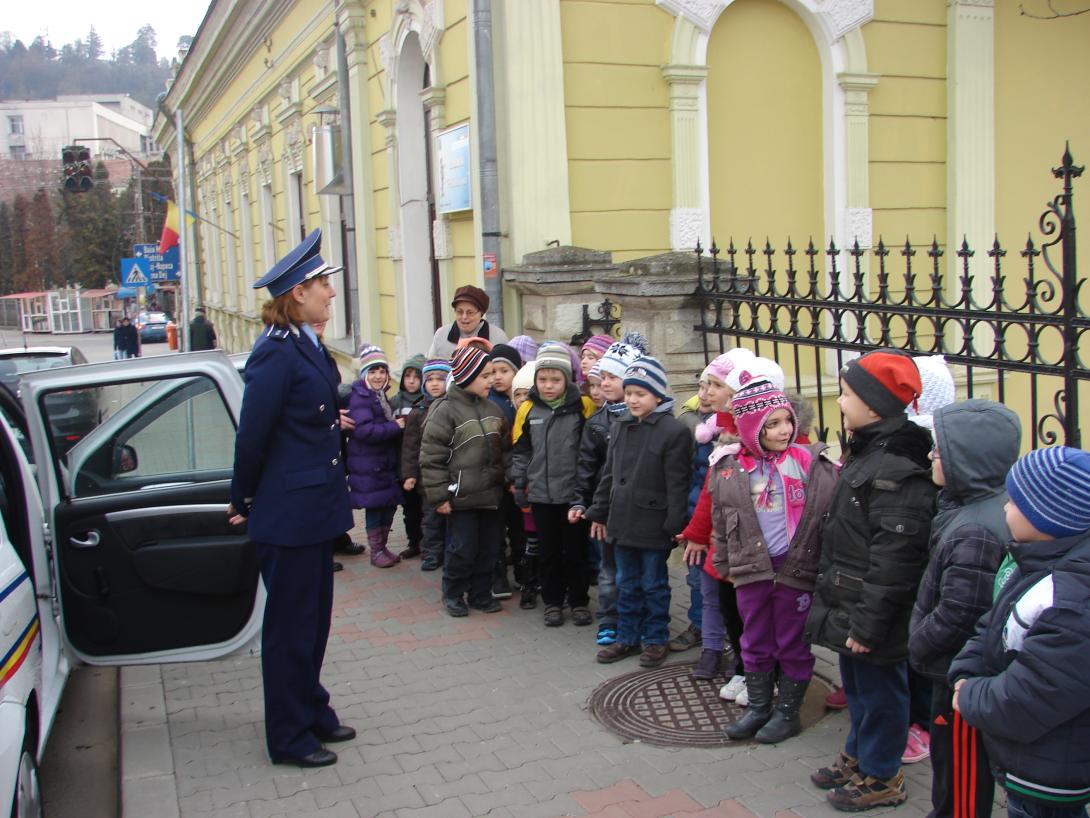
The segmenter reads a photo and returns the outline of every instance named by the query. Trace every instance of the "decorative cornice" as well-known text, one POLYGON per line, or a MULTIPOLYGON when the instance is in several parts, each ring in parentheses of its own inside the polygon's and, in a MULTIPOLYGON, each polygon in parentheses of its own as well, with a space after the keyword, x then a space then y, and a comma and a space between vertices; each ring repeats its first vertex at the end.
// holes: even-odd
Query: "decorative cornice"
MULTIPOLYGON (((872 19, 874 15, 874 0, 798 0, 806 9, 819 18, 832 43, 847 33, 872 19)), ((683 18, 706 34, 710 32, 721 14, 730 4, 731 0, 656 0, 656 5, 676 16, 683 18)), ((993 0, 949 0, 949 2, 986 2, 990 4, 993 0)))
POLYGON ((303 133, 301 119, 296 116, 284 130, 284 147, 283 160, 288 169, 288 173, 301 173, 303 169, 303 154, 306 141, 303 133))
POLYGON ((273 159, 271 150, 267 142, 259 146, 257 159, 258 163, 258 175, 260 182, 263 186, 271 185, 272 181, 272 169, 273 159))

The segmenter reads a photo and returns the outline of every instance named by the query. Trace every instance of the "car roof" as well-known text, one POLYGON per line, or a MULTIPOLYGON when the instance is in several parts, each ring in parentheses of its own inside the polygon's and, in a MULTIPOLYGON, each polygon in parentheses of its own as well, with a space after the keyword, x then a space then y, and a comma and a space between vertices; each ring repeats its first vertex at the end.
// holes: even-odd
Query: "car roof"
POLYGON ((33 346, 31 347, 20 347, 16 348, 0 349, 0 357, 9 357, 33 355, 66 355, 71 353, 74 347, 49 346, 33 346))

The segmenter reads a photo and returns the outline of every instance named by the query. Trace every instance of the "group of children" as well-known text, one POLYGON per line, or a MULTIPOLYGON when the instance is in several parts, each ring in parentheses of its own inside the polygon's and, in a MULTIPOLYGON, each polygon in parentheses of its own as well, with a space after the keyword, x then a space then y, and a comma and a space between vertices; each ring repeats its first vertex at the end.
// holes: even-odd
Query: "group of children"
POLYGON ((364 509, 374 565, 386 567, 399 560, 386 546, 395 506, 404 505, 409 544, 400 559, 423 554, 422 569, 443 568, 443 606, 452 617, 499 610, 511 593, 507 565, 514 564, 522 608, 535 608, 540 593, 546 627, 594 624, 589 587, 597 585, 597 661, 610 664, 638 654, 641 667, 656 667, 674 649, 702 645, 692 676, 710 681, 732 664, 722 694, 746 708, 724 731, 731 739, 778 743, 800 732, 799 711, 814 669, 813 643, 837 651, 851 725, 841 754, 810 777, 837 810, 858 811, 905 801, 903 757, 912 729, 930 733, 933 816, 990 815, 994 780, 1006 789, 1010 816, 1082 816, 1090 797, 1090 615, 1090 453, 1065 446, 1036 450, 1019 459, 1022 429, 1014 412, 987 399, 953 402, 953 393, 925 417, 910 418, 924 395, 923 362, 896 351, 874 351, 849 361, 841 371, 839 405, 849 438, 840 458, 807 436, 813 415, 805 399, 786 392, 780 366, 739 347, 715 358, 701 374, 699 393, 677 416, 664 369, 639 335, 620 340, 594 335, 577 356, 567 345, 521 337, 493 347, 483 339, 465 339, 450 361, 410 361, 402 370, 399 394, 388 402, 389 365, 378 348, 364 347, 348 408, 353 421, 348 460, 353 500, 364 509), (676 546, 688 567, 689 628, 671 641, 668 556, 676 546), (932 686, 926 724, 912 725, 909 673, 932 686))

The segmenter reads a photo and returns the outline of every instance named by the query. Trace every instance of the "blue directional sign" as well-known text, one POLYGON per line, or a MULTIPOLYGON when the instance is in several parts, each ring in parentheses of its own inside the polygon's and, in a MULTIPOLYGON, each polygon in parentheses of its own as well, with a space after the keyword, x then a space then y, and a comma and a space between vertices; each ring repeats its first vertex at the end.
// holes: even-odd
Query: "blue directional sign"
POLYGON ((121 278, 122 286, 137 287, 145 287, 151 285, 151 273, 148 261, 142 258, 123 258, 120 260, 121 278))
POLYGON ((149 270, 149 280, 154 283, 179 281, 180 263, 179 247, 175 246, 163 254, 158 253, 158 244, 133 244, 133 258, 143 259, 148 262, 149 270))

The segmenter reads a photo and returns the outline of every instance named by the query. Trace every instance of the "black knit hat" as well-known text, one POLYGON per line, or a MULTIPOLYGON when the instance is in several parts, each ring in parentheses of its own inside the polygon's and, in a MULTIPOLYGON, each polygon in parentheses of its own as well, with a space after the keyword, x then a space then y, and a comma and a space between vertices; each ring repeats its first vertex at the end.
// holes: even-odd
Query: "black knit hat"
POLYGON ((519 352, 513 347, 504 343, 497 343, 491 350, 490 356, 493 361, 502 361, 510 364, 516 372, 522 367, 523 363, 519 352))

